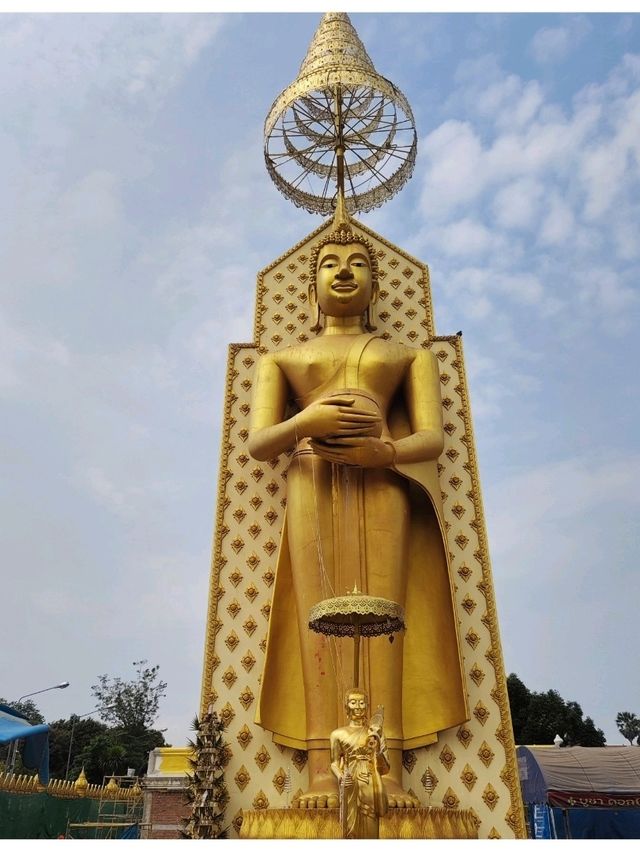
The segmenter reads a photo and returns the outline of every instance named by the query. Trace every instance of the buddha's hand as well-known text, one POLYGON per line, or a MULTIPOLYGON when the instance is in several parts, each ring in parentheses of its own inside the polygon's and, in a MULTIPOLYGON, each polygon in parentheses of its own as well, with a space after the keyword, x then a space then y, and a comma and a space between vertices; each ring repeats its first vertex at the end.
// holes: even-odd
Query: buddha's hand
POLYGON ((326 460, 334 463, 366 468, 376 468, 389 467, 395 462, 395 451, 391 443, 372 437, 341 437, 328 442, 312 440, 311 445, 315 453, 326 460))
POLYGON ((380 739, 379 735, 370 731, 368 735, 367 742, 367 746, 371 751, 372 753, 377 754, 381 751, 380 744, 380 739))
POLYGON ((369 411, 354 405, 355 399, 349 396, 335 396, 325 400, 321 400, 309 406, 296 415, 295 421, 296 431, 299 437, 307 437, 319 439, 337 438, 367 435, 382 421, 379 413, 369 411))

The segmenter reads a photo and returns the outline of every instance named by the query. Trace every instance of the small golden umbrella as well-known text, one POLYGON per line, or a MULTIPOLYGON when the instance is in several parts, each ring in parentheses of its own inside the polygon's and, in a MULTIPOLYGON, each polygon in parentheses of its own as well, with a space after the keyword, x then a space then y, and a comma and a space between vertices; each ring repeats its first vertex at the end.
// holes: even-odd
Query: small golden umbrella
POLYGON ((309 628, 318 633, 341 637, 354 637, 354 686, 359 687, 359 655, 360 637, 370 637, 388 634, 393 642, 393 634, 405 629, 403 608, 397 603, 384 598, 365 595, 354 586, 354 591, 343 596, 326 599, 315 604, 309 612, 309 628))

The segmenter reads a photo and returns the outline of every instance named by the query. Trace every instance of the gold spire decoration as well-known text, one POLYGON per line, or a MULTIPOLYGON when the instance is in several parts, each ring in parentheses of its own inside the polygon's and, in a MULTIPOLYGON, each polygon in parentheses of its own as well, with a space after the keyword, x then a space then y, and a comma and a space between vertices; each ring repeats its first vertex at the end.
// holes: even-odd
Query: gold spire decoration
POLYGON ((343 220, 347 213, 363 212, 379 206, 395 194, 411 176, 416 158, 417 138, 412 111, 404 95, 393 83, 378 74, 347 14, 330 12, 324 15, 301 65, 298 76, 276 99, 265 121, 265 159, 268 172, 279 190, 297 206, 326 215, 333 213, 341 203, 344 209, 337 214, 343 220))
POLYGON ((105 795, 110 796, 115 796, 119 790, 119 786, 116 780, 115 776, 111 776, 109 781, 105 789, 105 795))
POLYGON ((300 67, 298 77, 302 78, 317 71, 325 71, 329 69, 349 68, 351 70, 357 69, 366 73, 376 74, 373 64, 366 51, 364 46, 346 13, 329 12, 324 15, 300 67))
POLYGON ((80 795, 86 795, 89 786, 88 781, 86 777, 85 770, 84 766, 83 766, 80 774, 74 784, 75 791, 80 795))

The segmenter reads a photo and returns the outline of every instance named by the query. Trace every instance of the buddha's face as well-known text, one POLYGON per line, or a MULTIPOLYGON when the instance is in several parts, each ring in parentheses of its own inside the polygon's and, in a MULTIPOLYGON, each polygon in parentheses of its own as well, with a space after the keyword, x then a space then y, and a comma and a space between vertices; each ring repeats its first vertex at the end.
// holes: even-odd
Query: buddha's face
POLYGON ((360 692, 354 691, 347 696, 346 704, 347 714, 350 720, 358 722, 362 722, 366 718, 367 704, 367 696, 360 692))
POLYGON ((343 317, 357 316, 363 314, 372 299, 373 289, 373 282, 370 257, 366 247, 358 243, 343 244, 329 243, 319 251, 316 279, 316 289, 318 302, 321 310, 326 316, 343 317))

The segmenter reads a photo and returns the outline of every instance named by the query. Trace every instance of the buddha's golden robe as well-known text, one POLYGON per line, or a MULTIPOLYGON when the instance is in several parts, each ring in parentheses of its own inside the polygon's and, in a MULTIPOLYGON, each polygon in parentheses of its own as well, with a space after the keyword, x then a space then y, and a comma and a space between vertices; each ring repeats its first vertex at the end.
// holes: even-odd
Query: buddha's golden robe
MULTIPOLYGON (((294 454, 289 469, 290 489, 292 476, 311 478, 316 506, 330 500, 334 507, 334 525, 347 531, 342 547, 351 547, 356 528, 336 489, 368 490, 388 484, 403 492, 409 515, 401 550, 407 564, 388 569, 407 571, 404 598, 406 632, 398 648, 397 665, 402 666, 401 689, 402 695, 401 720, 393 722, 392 698, 376 687, 375 677, 380 683, 379 659, 389 659, 387 637, 368 640, 370 659, 364 678, 373 700, 384 704, 390 719, 387 740, 389 747, 416 748, 436 741, 438 732, 468 719, 453 601, 436 460, 396 465, 391 470, 348 468, 314 458, 315 469, 304 471, 301 460, 309 466, 313 454, 303 439, 294 454), (344 474, 353 485, 344 485, 344 474)), ((307 749, 309 742, 305 707, 300 638, 303 620, 297 618, 288 527, 306 523, 300 504, 289 497, 278 557, 260 696, 255 722, 273 733, 274 741, 294 748, 307 749)), ((375 383, 366 379, 385 357, 384 347, 398 347, 365 334, 359 335, 341 367, 341 377, 321 384, 297 402, 302 407, 328 395, 328 391, 376 396, 375 383)), ((401 390, 390 401, 378 400, 385 415, 382 435, 397 439, 412 434, 401 390)), ((366 594, 381 594, 366 577, 359 587, 366 594)), ((319 570, 312 556, 310 564, 298 565, 298 572, 319 570)), ((327 719, 326 738, 337 725, 338 708, 333 719, 327 719)), ((367 524, 384 526, 386 519, 366 518, 367 524)), ((433 404, 440 406, 439 387, 436 379, 433 404)), ((347 588, 337 587, 334 594, 344 594, 347 588)))
POLYGON ((341 782, 341 811, 340 815, 343 839, 379 839, 379 819, 388 812, 388 799, 380 776, 388 769, 385 740, 382 734, 380 745, 382 759, 373 754, 368 742, 370 732, 368 726, 356 727, 347 726, 333 731, 331 735, 331 750, 340 752, 340 762, 343 776, 348 773, 351 779, 351 786, 344 784, 344 776, 341 782))

